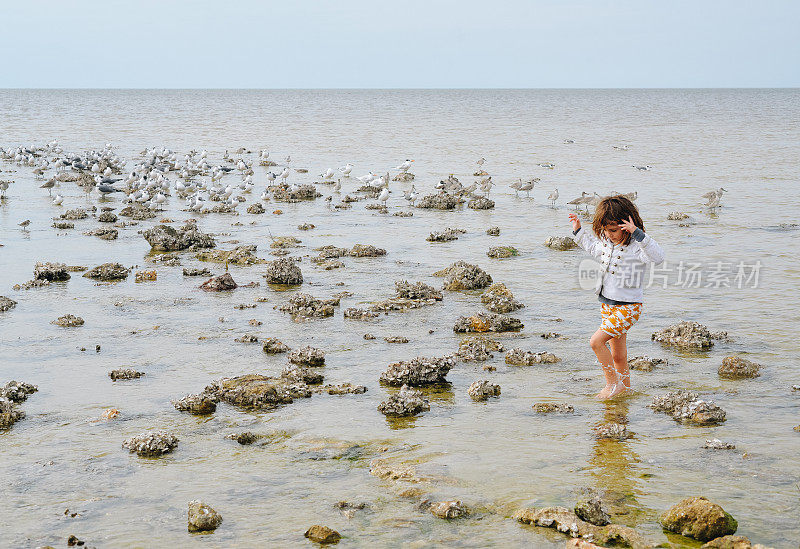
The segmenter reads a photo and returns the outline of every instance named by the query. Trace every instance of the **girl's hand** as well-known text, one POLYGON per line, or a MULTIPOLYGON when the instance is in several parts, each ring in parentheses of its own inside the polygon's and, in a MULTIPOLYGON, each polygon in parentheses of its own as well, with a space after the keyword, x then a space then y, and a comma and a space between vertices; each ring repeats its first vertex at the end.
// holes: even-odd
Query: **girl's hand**
POLYGON ((569 218, 573 228, 573 231, 576 231, 580 229, 581 225, 580 221, 576 214, 570 212, 569 217, 569 218))
POLYGON ((637 229, 636 225, 635 225, 631 216, 629 216, 628 220, 623 220, 620 224, 619 222, 619 227, 623 230, 627 232, 632 233, 637 229))

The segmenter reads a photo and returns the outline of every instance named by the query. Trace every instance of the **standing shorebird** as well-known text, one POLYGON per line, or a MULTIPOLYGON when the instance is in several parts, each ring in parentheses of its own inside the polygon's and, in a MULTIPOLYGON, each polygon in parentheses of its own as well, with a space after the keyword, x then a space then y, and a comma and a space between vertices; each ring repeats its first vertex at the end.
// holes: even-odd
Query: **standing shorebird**
POLYGON ((22 229, 23 231, 27 231, 27 227, 30 225, 31 221, 28 219, 26 219, 18 224, 22 229))
POLYGON ((559 196, 559 192, 558 189, 556 189, 548 195, 548 199, 551 203, 551 207, 555 207, 555 203, 559 196))

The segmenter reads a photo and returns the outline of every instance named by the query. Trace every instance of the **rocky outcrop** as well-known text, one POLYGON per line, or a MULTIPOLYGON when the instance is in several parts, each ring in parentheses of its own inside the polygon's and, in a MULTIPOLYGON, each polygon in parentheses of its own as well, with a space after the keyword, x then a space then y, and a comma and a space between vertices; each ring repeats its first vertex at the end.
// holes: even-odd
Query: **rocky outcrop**
POLYGON ((377 410, 386 416, 395 417, 413 416, 430 409, 428 401, 423 398, 421 392, 411 389, 407 385, 403 385, 399 391, 389 396, 387 400, 380 403, 377 410))
POLYGON ((91 236, 95 236, 101 239, 106 240, 116 240, 118 237, 118 230, 113 228, 103 227, 99 227, 83 233, 84 235, 91 236))
POLYGON ((63 281, 69 280, 71 276, 68 271, 67 265, 62 263, 37 262, 33 271, 34 280, 63 281))
POLYGON ((754 378, 760 376, 760 371, 763 367, 762 365, 737 356, 729 356, 723 359, 722 363, 718 369, 718 375, 723 378, 730 379, 737 379, 754 378))
POLYGON ((581 519, 597 526, 604 526, 610 524, 610 516, 604 507, 602 501, 597 494, 584 498, 577 502, 574 509, 575 514, 581 519))
POLYGON ((671 508, 660 517, 660 523, 666 530, 701 541, 709 541, 724 536, 734 534, 738 527, 737 521, 720 506, 711 502, 703 497, 691 497, 683 500, 671 508))
POLYGON ((494 227, 491 227, 486 230, 486 234, 490 236, 499 236, 501 232, 500 228, 496 226, 492 226, 494 227))
POLYGON ((221 400, 233 405, 245 408, 264 409, 272 409, 283 404, 289 404, 297 398, 307 398, 311 396, 311 392, 305 384, 295 382, 282 378, 277 378, 255 374, 250 374, 231 378, 225 378, 215 381, 204 389, 204 393, 216 401, 221 400))
POLYGON ((51 323, 63 327, 78 327, 84 325, 84 320, 80 317, 70 314, 65 314, 51 323))
POLYGON ((583 538, 590 539, 603 546, 610 544, 637 549, 649 549, 655 547, 655 545, 631 528, 626 526, 611 524, 604 526, 597 526, 581 519, 572 511, 563 507, 547 507, 538 509, 532 508, 522 509, 514 514, 514 518, 519 522, 536 526, 553 528, 573 538, 583 538))
POLYGON ((459 345, 459 349, 454 355, 463 361, 485 361, 493 357, 492 351, 497 351, 502 352, 506 348, 498 341, 482 336, 468 336, 461 340, 459 345))
POLYGON ((636 356, 628 359, 628 363, 629 369, 648 372, 653 371, 658 366, 666 366, 668 363, 667 359, 656 358, 652 358, 648 356, 636 356))
POLYGON ((507 289, 503 283, 494 283, 481 296, 481 301, 492 313, 509 313, 524 307, 524 304, 515 299, 511 291, 507 289))
POLYGON ((303 276, 301 270, 296 261, 289 258, 280 258, 273 261, 269 262, 265 276, 268 283, 275 284, 297 285, 303 283, 303 276))
POLYGON ((336 531, 328 527, 320 525, 313 525, 305 532, 304 536, 314 542, 321 544, 329 544, 336 543, 341 539, 341 535, 336 531))
POLYGON ((348 251, 348 255, 352 257, 376 257, 386 255, 386 250, 372 245, 356 244, 348 251))
POLYGON ((198 277, 196 276, 210 277, 212 274, 210 270, 206 268, 183 268, 183 276, 190 277, 198 277))
POLYGON ((442 231, 436 231, 430 233, 426 240, 430 242, 446 242, 456 240, 458 239, 458 235, 466 233, 466 231, 462 229, 454 228, 447 228, 442 231))
POLYGON ((675 325, 670 326, 652 334, 651 339, 659 342, 666 346, 706 350, 712 348, 714 344, 714 340, 728 339, 727 332, 710 332, 706 326, 693 321, 683 321, 675 325))
POLYGON ((570 237, 566 237, 550 236, 545 240, 544 245, 552 249, 562 251, 566 251, 578 247, 574 240, 570 237))
POLYGON ((505 358, 505 363, 510 365, 521 366, 531 366, 537 364, 550 364, 559 362, 560 358, 556 357, 554 354, 543 351, 537 352, 528 351, 517 348, 507 351, 505 358))
POLYGON ((5 296, 0 296, 0 313, 5 312, 13 308, 17 305, 17 302, 5 296))
POLYGON ((262 348, 263 352, 270 354, 275 354, 287 352, 289 351, 289 347, 282 343, 279 339, 270 337, 264 340, 262 348))
POLYGON ((130 219, 139 221, 151 219, 157 217, 157 212, 148 208, 137 205, 124 207, 120 212, 121 216, 129 217, 130 219))
POLYGON ((674 220, 678 221, 688 219, 689 215, 685 213, 676 211, 672 212, 670 212, 667 216, 667 220, 674 220))
POLYGON ((480 312, 475 315, 467 317, 460 317, 456 322, 453 329, 457 333, 477 333, 519 331, 523 329, 524 325, 519 319, 494 313, 486 313, 480 312))
POLYGON ((158 225, 143 232, 143 236, 151 246, 152 250, 157 251, 176 251, 190 249, 213 248, 216 244, 212 236, 203 233, 198 230, 195 224, 189 223, 180 229, 176 229, 167 225, 158 225))
POLYGON ((495 397, 500 395, 501 389, 499 385, 491 383, 490 381, 484 380, 479 380, 472 383, 467 390, 468 395, 475 401, 485 401, 490 397, 495 397))
POLYGON ((38 390, 38 387, 27 383, 14 381, 10 381, 0 388, 0 430, 10 429, 15 422, 25 418, 25 412, 18 408, 17 404, 24 402, 29 396, 38 390))
POLYGON ((289 353, 287 357, 292 364, 309 367, 320 367, 325 365, 325 352, 320 349, 307 346, 296 350, 289 353))
POLYGON ((203 393, 199 394, 193 395, 187 395, 176 401, 171 402, 176 410, 190 413, 194 415, 209 415, 216 411, 216 403, 214 399, 203 393))
POLYGON ((280 311, 289 313, 296 320, 301 320, 313 318, 321 318, 333 316, 334 312, 334 307, 339 305, 340 299, 336 298, 325 300, 318 299, 309 294, 299 292, 291 296, 288 303, 279 307, 280 311))
POLYGON ((493 209, 495 206, 495 202, 487 197, 479 196, 480 197, 475 197, 469 200, 467 204, 467 207, 474 210, 484 210, 493 209))
POLYGON ((491 258, 508 258, 520 255, 519 254, 519 251, 515 248, 511 246, 496 246, 494 247, 490 247, 487 252, 487 256, 491 258))
POLYGON ((402 361, 390 364, 380 377, 380 382, 393 386, 420 386, 442 384, 447 383, 446 377, 448 373, 455 365, 455 360, 451 355, 440 357, 427 358, 418 356, 409 361, 402 361))
POLYGON ((97 219, 99 222, 106 223, 114 223, 118 221, 117 215, 112 212, 108 211, 100 214, 97 219))
POLYGON ((60 219, 73 220, 80 220, 88 218, 88 213, 82 208, 77 208, 75 209, 71 209, 60 215, 60 219))
POLYGON ((727 535, 715 539, 702 545, 700 549, 771 549, 759 543, 754 544, 747 538, 743 536, 727 535))
POLYGON ((188 503, 188 531, 193 532, 208 531, 212 531, 219 527, 223 520, 221 515, 211 507, 200 501, 195 500, 188 503))
POLYGON ((628 430, 627 425, 620 423, 611 422, 599 425, 594 430, 594 438, 598 440, 607 440, 624 441, 631 437, 633 434, 628 430))
POLYGON ((291 382, 298 383, 303 383, 309 385, 316 385, 321 384, 324 380, 324 376, 316 370, 295 364, 290 364, 285 366, 281 374, 281 377, 291 382))
POLYGON ((252 214, 256 215, 260 214, 264 214, 266 210, 262 204, 258 202, 251 204, 246 210, 248 214, 252 214))
POLYGON ((119 263, 109 262, 97 266, 89 270, 82 275, 85 277, 100 280, 108 281, 111 280, 121 280, 127 278, 130 272, 130 269, 119 263))
POLYGON ((428 195, 419 200, 416 204, 417 208, 427 209, 448 210, 455 209, 459 203, 459 199, 444 192, 439 193, 434 195, 428 195))
POLYGON ((135 370, 130 368, 124 368, 120 369, 115 369, 108 373, 112 381, 127 380, 137 379, 145 375, 145 373, 140 371, 135 370))
POLYGON ((429 507, 429 511, 435 516, 442 519, 455 519, 469 516, 469 509, 459 500, 453 500, 451 501, 445 501, 430 503, 429 507))
POLYGON ((209 279, 199 286, 201 290, 208 291, 229 291, 237 288, 238 286, 229 272, 223 274, 209 279))
POLYGON ((574 407, 567 403, 538 402, 532 405, 532 408, 535 413, 542 414, 558 413, 561 414, 569 414, 574 413, 574 407))
POLYGON ((452 291, 473 290, 485 288, 492 284, 492 277, 477 265, 471 264, 464 261, 457 261, 445 269, 435 272, 434 276, 446 277, 444 289, 452 291))
POLYGON ((265 260, 258 258, 255 254, 257 247, 256 245, 243 245, 235 247, 233 250, 204 250, 197 253, 196 258, 201 261, 224 263, 247 266, 266 262, 265 260))
POLYGON ((725 421, 726 417, 725 411, 711 401, 700 400, 697 393, 685 391, 675 391, 662 396, 655 396, 649 407, 655 411, 665 413, 672 416, 676 421, 686 424, 702 426, 711 425, 717 425, 725 421))
POLYGON ((122 447, 128 449, 131 453, 135 453, 141 457, 158 457, 171 452, 178 446, 178 438, 163 430, 151 433, 145 433, 129 439, 123 442, 122 447))

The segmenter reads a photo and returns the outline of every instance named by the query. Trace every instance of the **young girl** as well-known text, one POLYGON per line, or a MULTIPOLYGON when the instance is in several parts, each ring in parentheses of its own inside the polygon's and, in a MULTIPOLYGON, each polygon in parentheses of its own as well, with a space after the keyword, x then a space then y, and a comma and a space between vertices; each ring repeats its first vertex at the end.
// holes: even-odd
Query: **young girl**
POLYGON ((590 344, 604 372, 606 384, 597 396, 600 400, 611 399, 631 389, 627 357, 626 334, 641 315, 643 295, 642 287, 646 263, 659 264, 665 259, 662 249, 644 230, 644 225, 635 205, 625 196, 616 195, 603 198, 596 208, 591 232, 583 229, 576 214, 569 214, 573 229, 574 240, 578 245, 600 261, 603 269, 596 288, 601 305, 602 321, 599 328, 591 337, 590 344))

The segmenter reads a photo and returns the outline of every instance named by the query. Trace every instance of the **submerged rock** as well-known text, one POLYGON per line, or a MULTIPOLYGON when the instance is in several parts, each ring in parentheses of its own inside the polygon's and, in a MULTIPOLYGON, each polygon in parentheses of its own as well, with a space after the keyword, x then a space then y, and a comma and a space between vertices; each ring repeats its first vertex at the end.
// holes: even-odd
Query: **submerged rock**
POLYGON ((519 255, 519 251, 515 248, 511 246, 496 246, 494 247, 490 247, 487 252, 487 256, 491 258, 506 258, 513 257, 519 255))
POLYGON ((452 291, 471 290, 486 288, 492 284, 492 277, 477 265, 470 264, 464 261, 457 261, 445 269, 435 272, 434 276, 446 277, 446 282, 443 289, 452 291))
POLYGON ((206 268, 183 268, 183 276, 190 277, 202 276, 205 277, 210 277, 212 274, 210 270, 206 268))
POLYGON ((289 347, 282 343, 279 339, 270 337, 264 340, 262 349, 264 353, 271 354, 275 354, 287 352, 289 351, 289 347))
POLYGON ((67 314, 60 317, 56 320, 51 323, 63 327, 78 327, 84 325, 84 320, 80 317, 75 316, 71 314, 67 314))
POLYGON ((493 332, 497 333, 511 331, 519 331, 525 327, 519 319, 499 314, 479 312, 475 315, 467 317, 460 317, 456 322, 453 329, 457 333, 469 333, 474 332, 478 333, 493 332))
POLYGON ((315 367, 320 367, 325 365, 325 353, 323 350, 309 346, 294 350, 287 355, 289 362, 302 366, 315 367))
POLYGON ((266 274, 266 282, 273 284, 278 284, 295 285, 303 283, 303 276, 301 270, 296 261, 289 258, 280 258, 268 263, 266 274))
POLYGON ((669 414, 677 421, 682 423, 701 426, 721 424, 726 418, 726 412, 712 402, 699 399, 697 393, 682 391, 675 391, 662 396, 655 396, 650 406, 654 411, 669 414))
POLYGON ((759 370, 764 367, 761 365, 743 358, 734 356, 724 358, 718 370, 718 375, 723 378, 732 379, 754 378, 760 376, 759 370))
POLYGON ((681 212, 675 211, 674 212, 670 212, 667 217, 667 220, 676 220, 680 221, 681 220, 688 219, 689 215, 685 213, 681 212))
POLYGON ((431 232, 426 240, 430 242, 446 242, 456 240, 458 239, 458 235, 466 233, 466 231, 462 229, 454 228, 447 228, 442 231, 431 232))
POLYGON ((324 376, 317 371, 295 364, 290 364, 285 367, 281 374, 281 377, 295 383, 304 383, 310 385, 322 384, 324 376))
POLYGON ((27 400, 28 396, 38 391, 38 387, 29 383, 19 382, 13 380, 6 383, 4 386, 0 387, 0 399, 6 399, 13 403, 20 403, 27 400))
POLYGON ((25 418, 25 412, 17 408, 12 401, 5 398, 0 398, 0 429, 4 430, 12 427, 15 422, 25 418))
POLYGON ((107 211, 100 214, 97 218, 99 222, 108 223, 114 223, 118 221, 117 215, 109 211, 107 211))
POLYGON ((233 440, 242 445, 250 445, 256 442, 261 436, 256 434, 249 431, 245 431, 247 432, 236 433, 226 436, 227 439, 233 440))
POLYGON ((52 225, 54 228, 62 230, 70 229, 74 229, 75 225, 74 223, 65 221, 54 221, 52 225))
POLYGON ((313 390, 316 392, 323 392, 332 395, 355 394, 363 394, 368 390, 364 385, 355 385, 348 382, 338 384, 333 384, 325 385, 313 390))
POLYGON ((195 500, 188 503, 188 529, 190 532, 209 531, 215 530, 223 521, 222 516, 211 507, 200 501, 195 500))
POLYGON ((216 245, 213 237, 207 234, 200 232, 195 224, 189 223, 180 229, 176 229, 167 225, 158 225, 143 232, 143 236, 151 246, 152 250, 157 251, 177 251, 192 248, 192 249, 211 248, 216 245))
POLYGON ((157 217, 158 213, 146 207, 136 205, 134 206, 127 206, 120 211, 120 215, 123 216, 128 217, 134 220, 148 220, 157 217))
POLYGON ((235 247, 233 250, 204 250, 197 253, 196 258, 201 261, 225 263, 247 266, 266 262, 265 260, 258 258, 255 254, 257 247, 256 245, 243 245, 235 247))
POLYGON ((431 408, 428 401, 423 398, 421 392, 411 389, 407 385, 403 385, 399 391, 389 396, 387 400, 380 403, 378 407, 378 411, 387 416, 399 417, 416 415, 431 408))
POLYGON ((528 351, 517 348, 507 351, 505 358, 505 363, 510 365, 523 366, 531 366, 537 364, 550 364, 559 362, 560 358, 556 357, 554 354, 543 351, 537 352, 528 351))
POLYGON ((82 208, 77 208, 68 210, 60 216, 61 219, 72 220, 80 220, 88 218, 88 213, 82 208))
POLYGON ((570 237, 566 237, 550 236, 545 240, 544 245, 552 249, 562 251, 566 251, 578 247, 574 240, 570 237))
POLYGON ((691 497, 683 500, 671 508, 660 517, 660 523, 666 530, 702 541, 708 541, 723 536, 734 534, 738 527, 737 521, 720 506, 711 502, 703 497, 691 497))
POLYGON ((261 203, 257 202, 252 204, 246 210, 248 214, 264 214, 266 211, 264 207, 261 203))
POLYGON ((434 195, 428 195, 419 200, 416 204, 417 208, 427 209, 450 210, 455 209, 459 203, 459 199, 444 192, 439 193, 434 195))
POLYGON ((495 202, 487 197, 479 196, 480 197, 475 197, 469 200, 467 204, 467 207, 474 210, 484 210, 493 209, 495 206, 495 202))
POLYGON ((114 240, 118 238, 118 230, 113 228, 101 227, 85 232, 84 231, 84 235, 91 236, 95 236, 101 239, 106 240, 114 240))
POLYGON ((492 226, 494 227, 491 227, 486 230, 486 234, 490 236, 499 236, 501 232, 500 228, 496 226, 492 226))
POLYGON ((119 263, 109 262, 97 266, 84 273, 83 276, 89 278, 101 280, 121 280, 127 278, 130 272, 130 269, 119 263))
POLYGON ((230 378, 225 378, 215 381, 202 391, 217 401, 222 400, 236 406, 247 408, 270 409, 282 404, 289 404, 296 398, 307 398, 312 395, 306 384, 293 382, 283 378, 277 378, 255 374, 249 374, 230 378))
POLYGON ((190 413, 194 415, 207 415, 216 411, 216 403, 214 399, 203 393, 199 394, 187 395, 176 401, 171 401, 176 410, 190 413))
POLYGON ((0 312, 5 312, 13 308, 17 305, 17 302, 5 296, 0 296, 0 312))
POLYGON ((65 281, 70 279, 71 275, 69 274, 67 265, 63 263, 37 262, 34 268, 33 277, 34 275, 34 280, 65 281))
POLYGON ((109 372, 109 376, 112 381, 125 380, 137 379, 145 375, 145 373, 129 368, 122 369, 116 369, 109 372))
POLYGON ((356 320, 370 320, 376 318, 380 316, 380 314, 366 309, 356 308, 348 308, 343 311, 343 317, 347 319, 356 320))
POLYGON ((495 313, 509 313, 524 307, 524 304, 515 299, 511 291, 502 283, 494 283, 481 296, 481 302, 491 311, 495 313))
POLYGON ((469 511, 460 500, 454 500, 452 501, 444 501, 431 503, 429 509, 434 516, 444 519, 453 519, 465 517, 469 515, 469 511))
POLYGON ((209 279, 199 286, 205 291, 227 291, 236 289, 238 286, 229 272, 209 279))
POLYGON ((591 497, 585 498, 576 503, 574 510, 576 515, 583 520, 597 526, 604 526, 611 523, 610 516, 604 507, 602 501, 599 496, 594 495, 591 497))
POLYGON ((482 336, 468 336, 461 340, 458 350, 455 355, 463 361, 485 361, 493 357, 492 351, 497 351, 502 352, 506 348, 498 341, 482 336))
POLYGON ((648 549, 656 546, 655 544, 646 539, 630 527, 612 524, 604 526, 597 526, 581 519, 574 512, 563 507, 547 507, 539 509, 522 509, 514 514, 514 518, 519 522, 536 526, 553 528, 573 538, 586 538, 604 546, 609 544, 637 549, 648 549))
POLYGON ((627 425, 614 422, 610 422, 597 426, 594 430, 594 437, 599 440, 607 439, 610 440, 625 441, 633 435, 628 430, 627 425))
POLYGON ((334 307, 339 305, 340 300, 337 298, 326 300, 321 300, 314 297, 312 295, 298 292, 291 296, 289 303, 279 307, 279 311, 290 313, 294 320, 301 320, 311 318, 321 318, 333 316, 334 312, 334 307))
POLYGON ((728 339, 727 332, 710 332, 706 326, 693 321, 683 321, 675 325, 670 326, 652 334, 651 339, 659 342, 664 345, 685 348, 692 348, 706 350, 713 347, 715 339, 728 339))
POLYGON ((455 360, 451 355, 441 357, 426 358, 418 356, 409 361, 402 361, 390 364, 380 377, 380 382, 393 386, 421 386, 447 383, 446 377, 448 373, 455 365, 455 360))
POLYGON ((571 404, 563 403, 542 402, 531 405, 534 412, 540 414, 548 414, 552 413, 569 414, 574 413, 574 408, 571 404))
POLYGON ((652 358, 648 356, 638 356, 628 359, 628 363, 629 369, 649 372, 654 370, 656 366, 663 365, 667 366, 668 362, 667 359, 656 358, 652 358))
POLYGON ((341 538, 341 535, 336 531, 321 525, 313 525, 305 532, 304 536, 312 541, 322 544, 329 544, 338 542, 341 538))
POLYGON ((706 440, 703 448, 707 449, 720 450, 731 450, 736 449, 735 444, 724 442, 720 440, 715 438, 715 439, 706 440))
POLYGON ((348 251, 348 255, 352 257, 376 257, 386 255, 386 250, 381 248, 376 247, 372 245, 356 244, 348 251))
POLYGON ((700 549, 771 549, 761 544, 752 544, 749 539, 743 536, 727 535, 712 540, 702 545, 700 549))
POLYGON ((157 457, 171 452, 178 446, 178 439, 174 435, 170 434, 163 430, 155 432, 142 434, 131 438, 123 442, 122 447, 128 449, 131 453, 135 453, 141 457, 157 457))
POLYGON ((468 395, 475 401, 485 401, 490 397, 495 397, 500 395, 501 389, 499 385, 491 383, 490 381, 484 380, 480 380, 472 383, 467 390, 468 395))

